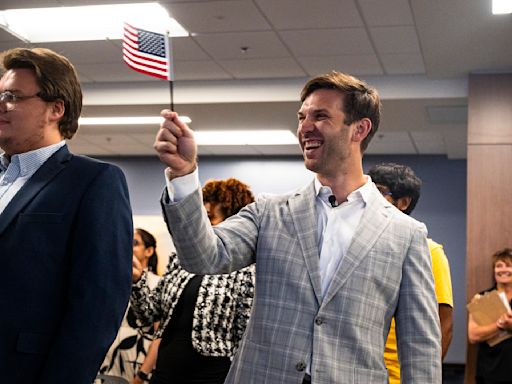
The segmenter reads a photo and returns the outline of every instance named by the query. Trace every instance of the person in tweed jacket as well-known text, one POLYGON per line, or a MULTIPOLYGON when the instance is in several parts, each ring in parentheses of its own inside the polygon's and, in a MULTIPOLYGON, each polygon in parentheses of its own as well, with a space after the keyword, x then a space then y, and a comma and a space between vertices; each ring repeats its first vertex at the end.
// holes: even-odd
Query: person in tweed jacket
MULTIPOLYGON (((151 384, 186 383, 223 383, 231 363, 231 358, 234 354, 244 333, 249 319, 254 292, 254 265, 250 266, 230 274, 214 275, 195 275, 185 271, 180 265, 177 256, 173 253, 170 258, 166 273, 154 290, 150 290, 147 283, 147 274, 134 266, 134 284, 131 297, 131 305, 137 317, 144 324, 160 321, 160 326, 154 338, 161 338, 156 367, 151 378, 151 384)), ((244 206, 254 200, 252 193, 246 185, 235 179, 207 182, 203 189, 203 200, 211 223, 215 225, 237 212, 244 206)), ((148 380, 150 372, 139 372, 138 376, 148 380)))

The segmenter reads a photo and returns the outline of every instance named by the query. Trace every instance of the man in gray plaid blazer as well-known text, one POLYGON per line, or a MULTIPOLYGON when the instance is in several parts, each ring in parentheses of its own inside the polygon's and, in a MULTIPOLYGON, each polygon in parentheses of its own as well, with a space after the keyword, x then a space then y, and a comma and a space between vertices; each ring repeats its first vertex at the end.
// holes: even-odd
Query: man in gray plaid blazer
POLYGON ((225 383, 297 383, 331 384, 340 383, 386 384, 389 380, 383 358, 384 345, 393 315, 395 319, 403 383, 441 383, 441 356, 439 324, 425 226, 400 212, 385 200, 368 177, 363 174, 362 155, 378 127, 380 116, 380 101, 377 92, 358 79, 337 71, 309 80, 302 91, 297 133, 306 167, 317 174, 315 179, 302 189, 284 196, 262 197, 220 225, 211 228, 202 203, 197 172, 197 148, 191 129, 181 122, 175 112, 164 110, 161 115, 165 118, 156 137, 155 148, 162 162, 167 165, 167 187, 162 198, 164 214, 181 262, 185 269, 198 274, 228 273, 256 262, 256 291, 252 315, 244 338, 225 383))

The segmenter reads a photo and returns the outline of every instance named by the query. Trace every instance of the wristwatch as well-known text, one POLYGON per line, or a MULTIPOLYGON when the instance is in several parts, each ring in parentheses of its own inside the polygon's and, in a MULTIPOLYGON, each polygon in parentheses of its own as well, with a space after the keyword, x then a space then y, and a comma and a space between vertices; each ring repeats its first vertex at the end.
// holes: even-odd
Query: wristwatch
POLYGON ((136 373, 136 374, 141 380, 149 382, 149 375, 146 373, 140 370, 136 373))

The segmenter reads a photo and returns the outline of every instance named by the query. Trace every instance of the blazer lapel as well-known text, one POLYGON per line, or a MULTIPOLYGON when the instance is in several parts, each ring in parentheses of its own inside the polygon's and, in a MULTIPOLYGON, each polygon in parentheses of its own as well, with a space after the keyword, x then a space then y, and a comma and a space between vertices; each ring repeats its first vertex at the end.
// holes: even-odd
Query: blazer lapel
POLYGON ((362 216, 346 255, 341 260, 337 270, 329 287, 324 300, 324 304, 334 297, 336 293, 343 285, 357 266, 369 252, 375 243, 389 223, 390 210, 393 205, 384 203, 379 193, 376 190, 370 197, 365 208, 362 216))
POLYGON ((319 258, 318 247, 317 224, 314 183, 312 183, 293 196, 288 201, 292 219, 296 230, 297 238, 299 242, 305 262, 310 278, 312 286, 319 303, 321 302, 321 279, 319 271, 319 258))
POLYGON ((65 166, 65 162, 67 162, 72 155, 70 153, 66 145, 55 152, 29 179, 18 192, 6 207, 0 216, 0 235, 4 232, 9 225, 19 213, 34 197, 44 186, 52 180, 54 176, 60 172, 65 166))

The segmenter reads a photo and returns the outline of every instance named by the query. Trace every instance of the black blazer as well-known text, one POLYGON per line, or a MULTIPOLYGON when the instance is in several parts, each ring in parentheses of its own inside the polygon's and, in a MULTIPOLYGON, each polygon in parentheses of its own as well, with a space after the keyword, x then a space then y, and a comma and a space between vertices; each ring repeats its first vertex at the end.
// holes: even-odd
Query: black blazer
POLYGON ((123 174, 118 167, 88 158, 71 154, 66 145, 51 156, 27 182, 11 201, 0 216, 0 264, 1 268, 0 287, 0 382, 16 384, 90 384, 118 330, 128 301, 131 285, 131 270, 133 227, 127 185, 123 174))

